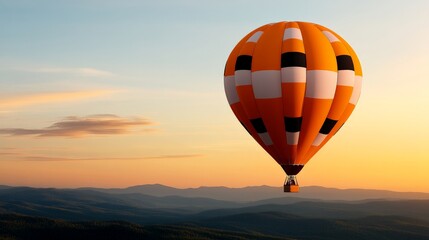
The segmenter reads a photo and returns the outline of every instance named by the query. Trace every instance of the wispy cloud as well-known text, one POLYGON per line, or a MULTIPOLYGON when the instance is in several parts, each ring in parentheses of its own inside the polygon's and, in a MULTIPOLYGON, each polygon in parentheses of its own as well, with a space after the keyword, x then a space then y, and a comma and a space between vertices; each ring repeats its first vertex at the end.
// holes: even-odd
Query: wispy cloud
POLYGON ((16 148, 1 148, 0 151, 0 157, 5 156, 23 156, 23 153, 16 148))
POLYGON ((45 162, 62 161, 129 161, 149 160, 174 159, 181 159, 192 158, 205 157, 201 154, 172 154, 166 155, 144 156, 137 156, 111 157, 92 157, 88 158, 84 157, 77 158, 60 156, 49 156, 41 154, 31 154, 25 153, 25 150, 16 148, 2 148, 0 151, 0 160, 7 161, 7 160, 16 161, 41 161, 45 162))
POLYGON ((110 114, 101 114, 97 115, 93 115, 84 117, 71 116, 67 117, 60 121, 54 123, 50 126, 45 128, 39 129, 11 128, 4 128, 0 129, 0 134, 12 136, 28 136, 26 135, 41 137, 81 137, 89 135, 113 135, 129 133, 132 128, 139 126, 149 126, 155 123, 145 118, 125 118, 110 114))
POLYGON ((114 74, 108 71, 88 67, 76 68, 71 68, 53 67, 50 67, 46 68, 26 69, 26 71, 36 72, 43 73, 47 73, 68 74, 81 76, 88 77, 109 77, 114 76, 114 74))
POLYGON ((22 95, 18 96, 6 97, 0 98, 0 110, 7 110, 22 107, 51 103, 57 103, 75 101, 83 100, 91 98, 99 97, 109 95, 113 93, 118 92, 118 90, 88 90, 86 91, 79 91, 61 92, 43 93, 22 95))
POLYGON ((155 156, 137 157, 121 157, 113 158, 109 157, 87 158, 72 158, 62 157, 40 156, 24 156, 20 157, 21 160, 30 161, 120 161, 129 160, 133 161, 144 160, 167 159, 178 159, 191 158, 202 157, 205 155, 199 154, 178 154, 176 155, 159 155, 155 156))

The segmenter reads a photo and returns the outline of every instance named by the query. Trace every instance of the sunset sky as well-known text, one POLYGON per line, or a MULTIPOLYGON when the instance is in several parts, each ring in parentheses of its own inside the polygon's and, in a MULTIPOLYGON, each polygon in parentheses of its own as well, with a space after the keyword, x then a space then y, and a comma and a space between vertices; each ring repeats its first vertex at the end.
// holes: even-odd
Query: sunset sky
POLYGON ((315 185, 342 188, 363 188, 429 192, 429 81, 428 77, 429 61, 429 2, 424 0, 408 3, 404 1, 207 1, 95 1, 0 1, 0 185, 50 187, 125 187, 133 185, 158 183, 177 187, 220 186, 238 187, 254 185, 282 186, 285 176, 283 170, 247 133, 233 115, 225 96, 223 84, 224 65, 231 50, 245 34, 266 23, 282 21, 305 21, 318 23, 333 30, 349 42, 360 58, 364 77, 361 97, 354 112, 339 133, 317 153, 297 177, 301 186, 315 185))

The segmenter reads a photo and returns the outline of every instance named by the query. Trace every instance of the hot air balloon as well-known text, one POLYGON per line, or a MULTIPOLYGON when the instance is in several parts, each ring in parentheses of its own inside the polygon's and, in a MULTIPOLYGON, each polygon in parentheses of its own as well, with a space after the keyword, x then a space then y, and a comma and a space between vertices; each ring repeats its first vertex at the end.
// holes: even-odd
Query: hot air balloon
POLYGON ((230 54, 225 66, 224 79, 224 85, 227 99, 234 114, 248 132, 283 169, 287 175, 284 185, 284 192, 299 192, 299 187, 296 176, 304 166, 331 138, 342 126, 349 117, 354 109, 360 95, 362 80, 362 69, 356 53, 346 41, 333 31, 320 25, 306 22, 279 22, 262 26, 247 34, 235 47, 230 54))

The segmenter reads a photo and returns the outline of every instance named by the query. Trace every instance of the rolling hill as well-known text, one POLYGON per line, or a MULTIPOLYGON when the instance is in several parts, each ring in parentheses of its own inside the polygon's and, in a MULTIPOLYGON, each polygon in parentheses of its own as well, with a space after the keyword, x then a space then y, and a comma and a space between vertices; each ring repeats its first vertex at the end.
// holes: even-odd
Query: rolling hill
POLYGON ((37 239, 78 239, 82 240, 91 239, 184 239, 192 240, 197 239, 232 239, 236 240, 243 239, 306 239, 323 240, 346 239, 354 240, 377 239, 402 240, 408 239, 419 240, 425 240, 429 238, 429 223, 424 221, 417 221, 413 219, 395 216, 373 217, 368 217, 351 220, 336 220, 305 218, 281 213, 263 212, 261 213, 250 213, 234 215, 218 218, 211 218, 204 221, 171 225, 142 225, 125 222, 112 221, 106 222, 71 222, 10 214, 0 215, 0 239, 16 240, 37 239))
POLYGON ((111 194, 88 190, 69 190, 46 188, 48 189, 40 189, 24 187, 17 187, 13 188, 0 189, 0 212, 21 214, 51 218, 77 221, 82 220, 121 220, 142 223, 164 223, 175 222, 182 219, 184 216, 204 210, 229 207, 239 207, 240 203, 229 202, 203 198, 185 198, 176 196, 160 197, 156 197, 137 193, 125 194, 111 194))
MULTIPOLYGON (((144 194, 138 191, 134 192, 113 190, 36 188, 22 187, 0 187, 0 239, 164 239, 321 239, 429 239, 429 199, 407 199, 415 193, 394 193, 398 198, 355 200, 351 201, 343 199, 329 200, 325 199, 301 198, 299 194, 284 194, 280 197, 251 201, 243 201, 243 197, 236 201, 230 201, 201 197, 189 197, 178 195, 154 196, 150 190, 144 194), (65 238, 61 235, 66 234, 69 238, 65 238)), ((214 193, 205 188, 203 196, 214 193)), ((341 190, 336 189, 336 196, 342 196, 341 190)), ((161 187, 175 192, 180 190, 161 187)), ((380 191, 377 196, 385 196, 380 191)), ((220 191, 216 188, 214 192, 220 191)))
POLYGON ((55 220, 44 218, 7 214, 9 215, 0 215, 0 240, 25 240, 52 239, 73 240, 77 239, 84 240, 124 240, 147 239, 156 239, 165 240, 182 239, 187 240, 206 239, 245 240, 243 239, 255 240, 259 239, 264 240, 278 240, 282 239, 287 240, 290 238, 270 236, 262 234, 223 230, 190 225, 163 225, 145 226, 124 222, 115 221, 105 222, 70 222, 59 220, 55 220))

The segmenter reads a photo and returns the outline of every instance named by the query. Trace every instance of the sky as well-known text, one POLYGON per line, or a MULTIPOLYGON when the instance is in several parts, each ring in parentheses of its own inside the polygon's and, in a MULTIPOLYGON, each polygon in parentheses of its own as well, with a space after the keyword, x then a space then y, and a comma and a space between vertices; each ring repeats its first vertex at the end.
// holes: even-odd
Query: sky
POLYGON ((235 118, 226 100, 223 84, 223 70, 228 55, 237 42, 249 32, 264 24, 281 21, 309 21, 328 27, 343 37, 354 49, 360 58, 364 77, 361 97, 353 114, 339 132, 315 155, 298 176, 300 186, 320 186, 340 188, 362 188, 429 192, 429 154, 427 147, 429 132, 429 105, 427 72, 429 60, 428 2, 415 0, 412 4, 402 1, 296 1, 96 1, 8 1, 0 0, 0 185, 71 188, 87 186, 102 187, 125 187, 134 185, 158 183, 181 188, 205 186, 220 186, 237 187, 263 185, 282 186, 285 176, 280 166, 252 139, 235 118))

